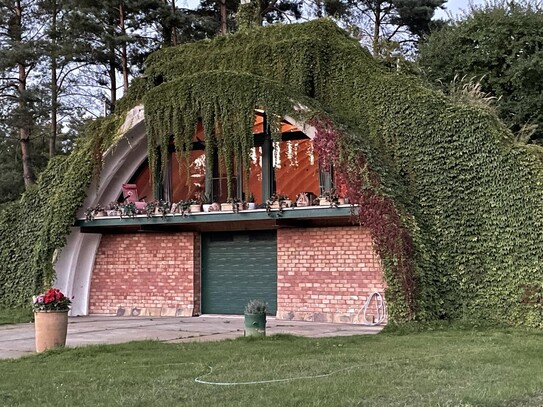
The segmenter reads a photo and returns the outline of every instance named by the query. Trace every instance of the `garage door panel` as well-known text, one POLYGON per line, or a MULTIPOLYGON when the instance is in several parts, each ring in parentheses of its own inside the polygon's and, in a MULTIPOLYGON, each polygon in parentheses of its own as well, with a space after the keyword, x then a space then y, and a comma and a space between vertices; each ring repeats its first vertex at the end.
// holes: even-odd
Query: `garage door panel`
POLYGON ((251 299, 258 298, 268 302, 271 314, 276 312, 277 273, 277 260, 276 235, 275 231, 260 232, 220 233, 203 235, 202 240, 203 245, 202 260, 202 313, 213 313, 242 314, 246 303, 251 299))

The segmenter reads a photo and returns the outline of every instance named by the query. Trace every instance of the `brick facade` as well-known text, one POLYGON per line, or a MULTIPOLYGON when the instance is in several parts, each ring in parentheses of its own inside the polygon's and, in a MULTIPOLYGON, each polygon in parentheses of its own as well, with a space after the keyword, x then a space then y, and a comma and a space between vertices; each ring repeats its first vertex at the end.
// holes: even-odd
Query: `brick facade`
POLYGON ((199 278, 195 279, 194 269, 200 269, 200 240, 197 233, 158 233, 156 234, 127 234, 103 235, 97 252, 91 281, 89 310, 91 314, 141 315, 158 316, 192 316, 195 311, 195 306, 199 307, 199 278))
POLYGON ((362 320, 361 309, 369 295, 375 291, 383 292, 384 284, 380 262, 374 251, 370 231, 356 226, 350 227, 312 228, 302 229, 279 229, 277 235, 277 264, 278 280, 277 289, 278 319, 290 319, 329 322, 358 323, 362 320))
MULTIPOLYGON (((380 262, 374 251, 369 230, 355 227, 306 228, 278 229, 277 234, 277 318, 325 322, 362 323, 361 309, 369 295, 375 291, 383 292, 384 284, 380 262)), ((129 234, 103 235, 96 257, 91 281, 89 310, 91 314, 192 316, 200 314, 200 295, 201 241, 199 233, 168 233, 144 234, 129 234)))

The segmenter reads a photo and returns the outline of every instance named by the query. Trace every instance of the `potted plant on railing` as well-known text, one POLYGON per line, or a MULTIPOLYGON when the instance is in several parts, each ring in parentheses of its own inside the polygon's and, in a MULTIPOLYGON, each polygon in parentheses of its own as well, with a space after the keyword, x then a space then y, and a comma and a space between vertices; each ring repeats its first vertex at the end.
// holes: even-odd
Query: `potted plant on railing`
POLYGON ((211 194, 208 194, 204 192, 205 193, 201 193, 200 198, 201 203, 202 203, 204 213, 205 212, 209 212, 209 210, 213 203, 212 200, 211 194))
POLYGON ((320 206, 324 206, 337 207, 339 203, 339 197, 336 192, 334 188, 333 187, 330 191, 326 191, 321 195, 316 199, 318 199, 318 203, 320 206))
POLYGON ((266 319, 267 305, 264 301, 256 299, 251 299, 246 305, 244 315, 244 336, 266 336, 266 319))
POLYGON ((292 201, 285 195, 275 193, 271 195, 271 197, 267 200, 266 204, 266 208, 269 212, 270 209, 277 209, 281 211, 285 208, 288 208, 292 206, 292 201))
POLYGON ((292 207, 292 201, 288 196, 279 194, 278 197, 280 204, 283 208, 288 208, 292 207))
POLYGON ((160 199, 160 200, 156 202, 155 213, 155 215, 160 215, 163 219, 167 216, 166 215, 170 213, 171 209, 172 206, 170 202, 160 199))
POLYGON ((107 216, 120 216, 120 211, 118 202, 112 201, 114 202, 110 202, 105 209, 107 213, 107 216))
POLYGON ((94 207, 90 207, 85 211, 85 215, 86 221, 91 221, 98 217, 103 217, 108 216, 108 214, 104 207, 99 204, 94 207))
POLYGON ((37 352, 42 352, 48 349, 64 346, 66 342, 68 319, 68 312, 72 301, 64 295, 59 289, 51 288, 44 293, 34 296, 32 302, 32 307, 35 319, 35 344, 37 352))
POLYGON ((198 213, 202 211, 202 206, 200 200, 195 199, 191 199, 189 202, 189 213, 198 213))
POLYGON ((181 200, 175 204, 174 205, 173 213, 175 214, 179 214, 183 217, 187 217, 190 212, 190 202, 181 200))
POLYGON ((138 211, 137 212, 136 204, 133 202, 126 202, 126 203, 119 206, 120 212, 120 217, 124 219, 125 218, 135 218, 136 215, 138 211))
POLYGON ((239 212, 240 208, 241 205, 242 207, 242 204, 239 198, 228 198, 226 202, 227 203, 221 203, 221 211, 232 211, 235 213, 239 212))
POLYGON ((277 209, 282 210, 281 206, 278 199, 278 195, 274 193, 274 194, 271 195, 269 199, 266 200, 266 210, 268 213, 269 214, 272 208, 273 209, 277 209))
POLYGON ((85 220, 88 221, 92 221, 94 218, 94 208, 90 207, 85 210, 85 220))
POLYGON ((157 206, 157 202, 155 201, 148 201, 150 202, 146 202, 145 209, 145 213, 149 219, 150 218, 154 215, 157 206))
POLYGON ((248 196, 247 203, 247 209, 250 210, 254 210, 256 207, 255 200, 254 196, 252 192, 250 192, 248 196))

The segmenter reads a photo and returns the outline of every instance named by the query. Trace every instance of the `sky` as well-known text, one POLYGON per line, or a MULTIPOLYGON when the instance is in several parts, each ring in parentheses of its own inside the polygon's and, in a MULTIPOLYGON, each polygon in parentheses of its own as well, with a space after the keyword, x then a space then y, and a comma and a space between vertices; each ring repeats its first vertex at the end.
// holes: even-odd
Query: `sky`
POLYGON ((448 17, 448 13, 452 14, 453 17, 459 15, 463 14, 463 11, 467 11, 469 4, 477 5, 481 5, 486 2, 483 0, 448 0, 445 5, 447 10, 438 10, 436 13, 436 18, 440 18, 445 19, 448 17))

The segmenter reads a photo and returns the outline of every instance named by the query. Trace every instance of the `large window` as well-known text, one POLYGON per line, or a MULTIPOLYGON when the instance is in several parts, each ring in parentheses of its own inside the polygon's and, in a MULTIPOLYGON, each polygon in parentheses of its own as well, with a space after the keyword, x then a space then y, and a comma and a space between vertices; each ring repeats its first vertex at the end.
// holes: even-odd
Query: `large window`
POLYGON ((206 174, 205 167, 205 153, 201 150, 192 150, 190 157, 190 164, 187 172, 187 164, 182 157, 180 163, 175 153, 170 155, 170 174, 165 180, 165 198, 173 202, 186 201, 190 199, 196 199, 201 193, 205 191, 205 178, 206 174), (166 195, 170 195, 169 199, 166 195), (170 193, 167 192, 169 188, 170 193))
POLYGON ((274 148, 273 152, 274 158, 273 162, 275 170, 275 191, 279 194, 285 195, 294 200, 299 193, 304 192, 311 192, 316 196, 320 194, 319 181, 319 170, 318 159, 313 149, 313 144, 309 138, 295 140, 283 141, 279 143, 274 143, 274 148))
MULTIPOLYGON (((293 125, 285 123, 281 142, 272 142, 269 136, 265 134, 262 116, 257 117, 254 128, 255 136, 255 146, 251 151, 248 186, 243 185, 245 176, 238 163, 234 163, 231 184, 231 196, 246 199, 245 193, 252 193, 257 203, 262 203, 274 192, 285 195, 294 200, 300 192, 310 192, 316 196, 329 187, 329 174, 322 174, 319 170, 318 158, 314 150, 312 141, 293 125)), ((228 196, 226 170, 223 162, 215 156, 212 175, 206 172, 206 160, 204 149, 203 131, 199 131, 195 137, 199 141, 197 149, 191 151, 189 167, 183 159, 179 162, 175 153, 170 153, 168 167, 163 181, 162 198, 174 202, 196 198, 204 192, 213 197, 213 201, 225 202, 228 196)), ((150 186, 148 165, 146 162, 131 181, 137 184, 141 195, 147 196, 147 200, 154 199, 150 186)))

